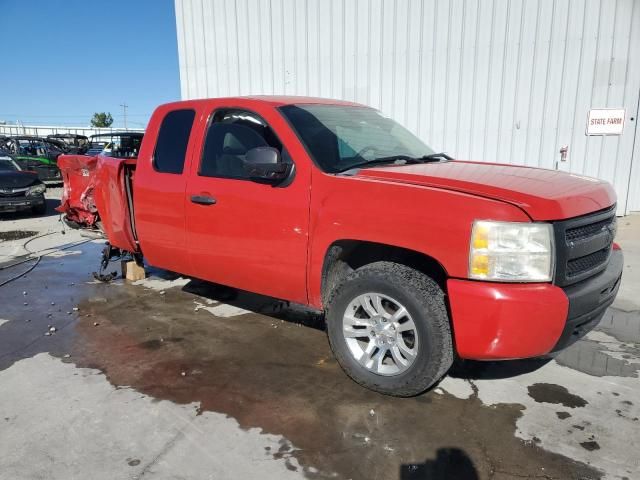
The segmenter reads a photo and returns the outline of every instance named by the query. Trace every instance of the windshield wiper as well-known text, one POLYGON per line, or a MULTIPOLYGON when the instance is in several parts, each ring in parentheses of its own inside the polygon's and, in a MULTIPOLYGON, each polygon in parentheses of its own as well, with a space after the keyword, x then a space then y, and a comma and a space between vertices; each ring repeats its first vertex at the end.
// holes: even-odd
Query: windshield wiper
POLYGON ((453 157, 452 157, 447 154, 443 152, 438 152, 440 153, 435 153, 427 155, 421 157, 420 156, 421 160, 428 161, 434 161, 440 159, 450 160, 454 160, 453 157))
POLYGON ((399 161, 404 161, 403 165, 404 164, 413 163, 421 163, 419 159, 410 156, 404 155, 395 155, 391 156, 383 157, 367 161, 356 163, 349 166, 339 171, 340 173, 357 168, 370 167, 385 164, 392 164, 399 161))
POLYGON ((382 165, 383 164, 392 164, 396 162, 403 161, 402 165, 411 164, 416 164, 440 161, 441 159, 450 160, 454 159, 445 153, 432 153, 434 154, 425 155, 421 157, 414 157, 407 155, 394 155, 385 157, 381 157, 373 160, 357 163, 350 166, 340 171, 339 173, 345 172, 357 168, 364 168, 382 165))

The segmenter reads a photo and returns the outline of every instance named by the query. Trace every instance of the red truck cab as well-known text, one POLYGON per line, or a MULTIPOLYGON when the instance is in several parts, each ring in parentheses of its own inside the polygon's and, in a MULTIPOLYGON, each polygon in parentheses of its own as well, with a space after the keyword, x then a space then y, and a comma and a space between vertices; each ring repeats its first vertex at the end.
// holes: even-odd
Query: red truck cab
POLYGON ((622 270, 622 254, 613 241, 615 233, 615 193, 607 182, 561 172, 520 166, 456 161, 431 149, 411 133, 374 109, 348 102, 300 97, 244 97, 185 101, 159 106, 150 120, 137 159, 121 159, 99 156, 95 172, 95 202, 106 236, 113 247, 142 256, 150 264, 190 276, 312 306, 325 311, 329 341, 339 363, 356 382, 383 393, 405 396, 420 393, 445 375, 455 356, 470 359, 509 359, 542 356, 566 347, 596 325, 617 294, 622 270))

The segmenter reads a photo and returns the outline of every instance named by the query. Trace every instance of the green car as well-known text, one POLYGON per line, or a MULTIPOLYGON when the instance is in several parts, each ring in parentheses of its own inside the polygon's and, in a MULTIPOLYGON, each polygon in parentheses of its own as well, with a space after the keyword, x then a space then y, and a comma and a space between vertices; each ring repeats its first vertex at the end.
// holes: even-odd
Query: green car
POLYGON ((0 138, 0 150, 11 155, 22 170, 33 171, 37 173, 40 180, 47 183, 58 183, 62 182, 61 173, 57 165, 57 159, 59 155, 66 153, 64 143, 53 140, 35 136, 12 136, 0 138))

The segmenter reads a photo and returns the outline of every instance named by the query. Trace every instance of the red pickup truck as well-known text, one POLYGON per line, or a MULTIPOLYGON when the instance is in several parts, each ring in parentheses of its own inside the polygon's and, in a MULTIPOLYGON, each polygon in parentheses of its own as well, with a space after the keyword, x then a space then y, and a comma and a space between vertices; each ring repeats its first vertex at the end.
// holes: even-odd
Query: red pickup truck
POLYGON ((330 345, 341 367, 358 383, 382 393, 407 397, 428 389, 447 372, 455 356, 466 359, 494 360, 544 356, 566 347, 596 325, 617 293, 622 271, 622 254, 616 243, 615 193, 607 182, 562 172, 512 165, 459 161, 434 151, 406 129, 374 109, 348 102, 298 97, 249 97, 184 101, 159 106, 151 118, 137 158, 62 156, 59 162, 66 184, 61 209, 70 225, 103 232, 112 248, 133 254, 140 261, 197 278, 304 304, 324 311, 330 345))

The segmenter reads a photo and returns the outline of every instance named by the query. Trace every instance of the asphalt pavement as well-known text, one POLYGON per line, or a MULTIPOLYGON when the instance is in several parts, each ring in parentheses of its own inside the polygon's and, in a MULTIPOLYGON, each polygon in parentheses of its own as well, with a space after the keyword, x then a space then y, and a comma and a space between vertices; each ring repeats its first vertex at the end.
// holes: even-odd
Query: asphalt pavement
POLYGON ((555 359, 505 362, 458 362, 447 377, 431 391, 410 399, 390 398, 361 388, 346 377, 331 355, 320 315, 301 306, 192 279, 150 267, 148 279, 132 283, 119 279, 107 284, 94 280, 102 244, 64 229, 53 209, 61 191, 49 190, 49 212, 41 217, 13 214, 0 217, 0 479, 174 479, 430 479, 434 478, 477 479, 543 478, 548 479, 640 479, 640 265, 640 214, 620 218, 618 238, 625 252, 625 270, 619 297, 596 329, 555 359))

